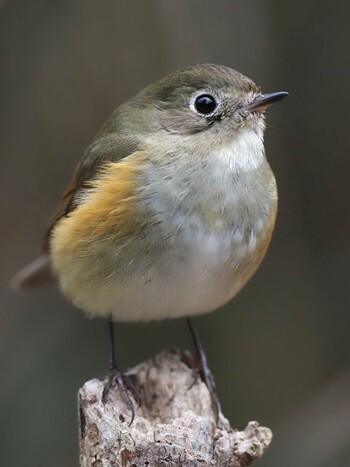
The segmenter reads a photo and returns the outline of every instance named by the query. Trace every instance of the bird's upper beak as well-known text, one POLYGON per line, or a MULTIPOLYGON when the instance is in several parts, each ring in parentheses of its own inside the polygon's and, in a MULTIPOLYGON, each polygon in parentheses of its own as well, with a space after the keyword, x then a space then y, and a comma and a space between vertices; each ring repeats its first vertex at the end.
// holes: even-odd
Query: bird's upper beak
POLYGON ((288 95, 288 92, 274 92, 276 93, 262 94, 258 95, 253 101, 245 107, 246 110, 250 112, 263 112, 268 108, 275 103, 279 101, 288 95))

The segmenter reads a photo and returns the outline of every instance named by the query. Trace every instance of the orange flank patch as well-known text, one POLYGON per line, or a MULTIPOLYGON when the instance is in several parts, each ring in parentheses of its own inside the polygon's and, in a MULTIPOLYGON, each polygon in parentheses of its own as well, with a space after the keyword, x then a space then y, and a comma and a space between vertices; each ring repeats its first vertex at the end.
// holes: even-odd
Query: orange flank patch
POLYGON ((259 263, 261 259, 262 260, 265 255, 266 252, 268 247, 271 240, 272 234, 274 229, 277 210, 277 208, 274 213, 271 215, 270 222, 266 230, 263 235, 263 239, 262 240, 258 246, 258 251, 257 249, 256 255, 259 259, 259 263))
POLYGON ((255 272, 257 268, 262 261, 267 251, 270 242, 274 227, 277 209, 272 213, 269 223, 266 229, 263 233, 258 241, 257 249, 250 253, 245 259, 242 263, 240 273, 240 278, 242 286, 250 279, 255 272))
POLYGON ((80 195, 82 202, 79 206, 79 194, 78 198, 78 206, 67 217, 61 218, 53 228, 50 249, 54 263, 69 262, 72 256, 87 253, 93 249, 101 247, 101 243, 106 239, 110 240, 129 235, 138 231, 146 224, 145 216, 136 214, 137 186, 137 174, 142 163, 142 153, 135 153, 131 160, 114 163, 107 163, 102 169, 100 173, 80 195))

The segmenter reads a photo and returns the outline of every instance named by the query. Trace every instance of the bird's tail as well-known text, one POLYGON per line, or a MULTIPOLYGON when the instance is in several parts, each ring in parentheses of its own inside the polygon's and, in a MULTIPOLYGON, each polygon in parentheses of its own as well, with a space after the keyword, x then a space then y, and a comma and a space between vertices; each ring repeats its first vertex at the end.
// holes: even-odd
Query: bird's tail
POLYGON ((53 282, 53 276, 51 271, 49 259, 47 254, 43 254, 23 268, 13 276, 10 282, 10 288, 14 291, 20 291, 31 288, 43 286, 53 282))

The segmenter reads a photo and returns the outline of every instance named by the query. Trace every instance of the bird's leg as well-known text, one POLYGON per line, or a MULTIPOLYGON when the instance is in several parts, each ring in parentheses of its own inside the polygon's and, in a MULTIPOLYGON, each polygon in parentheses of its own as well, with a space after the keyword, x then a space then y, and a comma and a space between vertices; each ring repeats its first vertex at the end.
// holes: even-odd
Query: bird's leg
POLYGON ((128 375, 123 374, 119 369, 116 362, 115 356, 114 333, 113 322, 110 318, 108 323, 109 329, 110 351, 110 357, 108 373, 108 380, 104 387, 102 395, 102 400, 104 404, 106 402, 109 391, 116 385, 118 386, 124 400, 127 406, 131 413, 131 419, 130 426, 134 420, 135 414, 135 409, 133 403, 130 398, 128 390, 132 393, 139 406, 140 404, 140 396, 133 383, 131 379, 128 375))
POLYGON ((201 342, 194 326, 193 322, 191 318, 186 318, 189 329, 196 351, 196 358, 197 368, 200 375, 203 381, 206 385, 209 391, 211 398, 213 411, 214 411, 217 422, 218 420, 220 409, 220 404, 216 393, 216 389, 214 380, 211 372, 208 365, 206 355, 201 342))

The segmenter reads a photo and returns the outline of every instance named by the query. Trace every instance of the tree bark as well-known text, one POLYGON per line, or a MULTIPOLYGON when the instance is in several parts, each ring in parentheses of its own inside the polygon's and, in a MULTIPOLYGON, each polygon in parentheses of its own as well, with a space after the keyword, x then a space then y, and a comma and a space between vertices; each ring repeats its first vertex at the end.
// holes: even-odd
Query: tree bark
POLYGON ((190 363, 193 359, 189 354, 176 351, 165 351, 128 371, 140 393, 142 402, 139 408, 135 403, 136 417, 130 426, 131 414, 118 388, 110 390, 106 402, 102 403, 102 393, 105 382, 95 379, 89 381, 79 390, 78 397, 80 425, 80 467, 167 467, 224 466, 241 467, 249 465, 262 456, 272 439, 272 431, 268 428, 259 426, 257 422, 250 422, 243 432, 232 428, 220 410, 218 422, 212 408, 211 397, 206 386, 196 374, 190 363))

